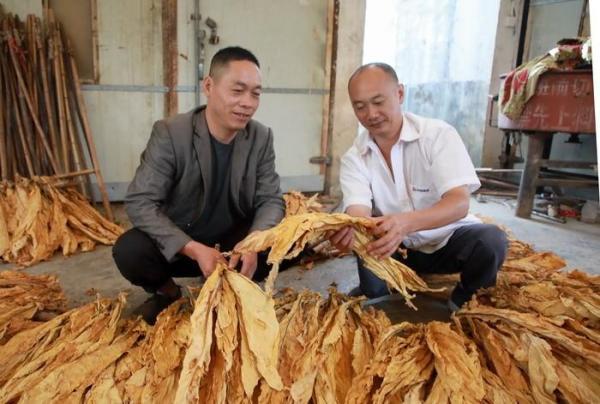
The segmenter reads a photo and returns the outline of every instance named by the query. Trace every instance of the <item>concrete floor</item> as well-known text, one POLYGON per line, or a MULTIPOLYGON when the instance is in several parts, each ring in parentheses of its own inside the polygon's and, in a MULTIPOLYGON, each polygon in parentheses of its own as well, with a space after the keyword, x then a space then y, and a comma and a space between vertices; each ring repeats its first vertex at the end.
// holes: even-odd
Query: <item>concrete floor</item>
MULTIPOLYGON (((571 219, 565 224, 552 223, 542 218, 522 219, 514 216, 514 200, 490 199, 483 203, 472 199, 471 212, 480 214, 494 218, 497 222, 510 228, 518 238, 534 244, 536 250, 551 250, 566 259, 569 268, 577 268, 593 274, 600 274, 600 267, 597 263, 600 253, 600 224, 590 225, 571 219)), ((76 307, 93 299, 97 293, 105 297, 114 297, 121 291, 128 291, 128 303, 127 314, 147 298, 147 294, 142 290, 131 285, 120 276, 112 259, 110 247, 100 246, 94 251, 67 257, 56 255, 52 260, 38 264, 24 270, 31 274, 51 273, 57 275, 68 299, 70 307, 76 307)), ((306 288, 325 293, 330 284, 335 283, 340 291, 347 293, 358 284, 355 260, 352 255, 316 264, 312 270, 306 270, 300 267, 291 268, 279 275, 276 286, 300 289, 306 288)), ((416 302, 420 309, 418 313, 406 307, 396 295, 381 301, 372 302, 376 306, 385 310, 394 321, 408 320, 417 322, 448 318, 449 314, 444 303, 420 296, 416 302)), ((121 206, 116 206, 117 217, 124 226, 128 223, 121 206)), ((188 285, 198 285, 198 279, 186 278, 179 282, 188 285)), ((12 265, 0 265, 0 270, 9 269, 12 265)))

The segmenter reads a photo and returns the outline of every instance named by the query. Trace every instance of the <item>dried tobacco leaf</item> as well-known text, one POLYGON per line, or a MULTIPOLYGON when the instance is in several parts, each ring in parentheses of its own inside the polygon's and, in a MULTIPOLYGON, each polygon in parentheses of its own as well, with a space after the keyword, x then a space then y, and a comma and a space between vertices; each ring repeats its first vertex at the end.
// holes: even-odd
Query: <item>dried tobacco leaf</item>
MULTIPOLYGON (((512 392, 519 402, 555 402, 561 398, 567 398, 571 402, 596 402, 600 394, 600 367, 599 358, 600 346, 595 338, 589 339, 587 334, 582 334, 565 327, 568 322, 576 322, 576 320, 560 318, 552 319, 534 314, 483 306, 472 300, 467 308, 461 310, 456 314, 461 326, 469 331, 479 346, 484 348, 483 353, 489 364, 489 369, 497 375, 505 385, 513 388, 512 392)), ((595 330, 588 329, 588 332, 598 334, 595 330)))
POLYGON ((120 227, 101 216, 82 195, 73 189, 55 187, 52 177, 39 177, 34 180, 20 178, 13 184, 5 183, 0 186, 0 255, 5 262, 14 263, 22 267, 28 266, 51 257, 60 248, 64 256, 80 251, 88 251, 94 248, 97 243, 112 245, 123 231, 120 227))
POLYGON ((56 277, 48 275, 30 275, 25 273, 13 271, 1 271, 0 276, 0 345, 4 344, 15 335, 20 332, 38 325, 41 320, 40 316, 43 312, 47 318, 64 311, 66 307, 66 299, 56 277))
POLYGON ((49 400, 56 400, 84 385, 91 386, 94 382, 96 377, 104 368, 98 365, 98 361, 104 356, 110 363, 121 348, 121 356, 129 345, 139 337, 138 327, 133 327, 129 330, 123 330, 119 325, 120 313, 125 302, 124 295, 117 300, 104 299, 72 310, 34 328, 22 332, 16 335, 0 348, 0 357, 7 358, 0 372, 0 402, 9 402, 24 397, 37 397, 37 393, 49 400), (67 384, 68 390, 61 390, 66 385, 60 380, 64 375, 72 375, 72 384, 67 384), (117 339, 119 348, 115 350, 109 347, 117 339), (45 386, 43 390, 39 390, 39 386, 45 386))
POLYGON ((423 401, 425 393, 423 389, 425 383, 430 380, 433 374, 433 356, 427 347, 422 325, 414 325, 407 323, 402 323, 391 327, 382 335, 376 344, 372 359, 355 378, 345 400, 346 403, 372 403, 399 402, 408 395, 423 401))
POLYGON ((427 401, 434 402, 451 402, 478 403, 482 401, 485 391, 481 366, 479 362, 478 352, 474 344, 451 329, 450 325, 438 322, 432 322, 426 325, 425 335, 428 347, 434 356, 434 365, 437 373, 434 385, 437 395, 436 397, 429 396, 427 401))
POLYGON ((262 383, 258 402, 281 403, 293 402, 302 403, 343 402, 354 378, 368 362, 373 349, 373 341, 391 324, 386 316, 371 309, 363 310, 360 306, 361 298, 349 298, 330 289, 330 297, 325 301, 317 293, 305 291, 299 294, 287 313, 281 320, 282 337, 281 341, 278 367, 284 386, 284 390, 276 391, 262 383))
POLYGON ((283 195, 285 206, 285 213, 286 217, 289 216, 313 212, 318 212, 322 211, 323 207, 317 200, 318 194, 313 195, 310 198, 297 191, 290 191, 283 195))
POLYGON ((241 400, 251 400, 260 381, 264 381, 270 388, 281 390, 283 386, 277 369, 279 340, 279 324, 276 318, 273 301, 255 284, 244 276, 219 265, 204 285, 196 302, 191 321, 189 346, 184 359, 175 400, 177 402, 197 402, 201 398, 207 402, 224 402, 229 401, 228 395, 230 390, 241 400), (238 385, 230 386, 228 381, 235 381, 238 385), (241 383, 243 393, 239 388, 241 383))
POLYGON ((354 217, 340 213, 333 214, 321 213, 309 213, 286 217, 281 223, 271 229, 252 233, 236 246, 235 252, 239 253, 264 251, 270 248, 268 263, 274 265, 265 284, 266 293, 271 293, 278 271, 279 263, 284 259, 289 259, 295 257, 303 250, 307 243, 324 238, 328 232, 352 225, 355 229, 355 234, 353 250, 365 261, 365 266, 380 278, 386 281, 390 288, 397 290, 405 297, 407 306, 417 309, 410 301, 414 297, 409 291, 424 291, 437 292, 441 290, 431 289, 417 274, 405 265, 390 257, 384 260, 378 260, 367 253, 367 244, 374 239, 367 233, 374 225, 370 218, 354 217))

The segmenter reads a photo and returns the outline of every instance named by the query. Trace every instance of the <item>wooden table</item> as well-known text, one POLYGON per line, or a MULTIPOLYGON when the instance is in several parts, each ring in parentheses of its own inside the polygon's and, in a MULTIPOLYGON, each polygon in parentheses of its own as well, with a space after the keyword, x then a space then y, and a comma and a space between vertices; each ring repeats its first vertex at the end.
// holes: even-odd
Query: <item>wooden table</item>
POLYGON ((592 75, 592 70, 578 70, 565 72, 550 71, 540 77, 535 95, 528 101, 519 120, 511 120, 503 114, 498 113, 498 127, 504 131, 518 131, 528 136, 528 148, 525 160, 525 165, 519 188, 516 215, 520 217, 529 217, 532 211, 536 188, 542 186, 563 187, 567 188, 578 187, 598 187, 598 179, 575 178, 572 174, 561 172, 553 172, 553 176, 545 175, 544 169, 553 168, 592 168, 598 165, 596 161, 590 162, 555 160, 549 160, 552 137, 557 133, 565 133, 587 135, 595 135, 594 101, 592 75))

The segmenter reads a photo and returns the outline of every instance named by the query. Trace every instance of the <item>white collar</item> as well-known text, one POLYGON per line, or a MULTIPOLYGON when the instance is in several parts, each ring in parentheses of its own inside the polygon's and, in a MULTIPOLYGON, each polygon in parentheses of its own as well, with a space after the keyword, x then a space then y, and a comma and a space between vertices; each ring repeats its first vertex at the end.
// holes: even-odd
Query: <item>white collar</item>
MULTIPOLYGON (((403 122, 401 132, 398 140, 395 144, 400 144, 400 142, 411 142, 420 138, 421 135, 417 129, 410 113, 403 113, 403 122)), ((363 130, 358 136, 354 143, 360 155, 364 155, 369 149, 374 150, 378 147, 374 140, 367 130, 363 130)))

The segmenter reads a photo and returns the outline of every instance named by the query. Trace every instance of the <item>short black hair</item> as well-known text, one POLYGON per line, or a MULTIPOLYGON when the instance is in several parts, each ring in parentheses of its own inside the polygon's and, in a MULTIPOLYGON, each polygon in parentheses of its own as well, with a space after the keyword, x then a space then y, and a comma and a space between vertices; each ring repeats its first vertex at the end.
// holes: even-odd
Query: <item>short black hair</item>
POLYGON ((357 69, 355 71, 351 76, 348 82, 348 84, 358 75, 364 71, 371 68, 377 68, 381 70, 389 76, 394 82, 399 83, 398 77, 393 67, 388 64, 381 62, 372 62, 374 63, 369 63, 361 66, 357 69))
POLYGON ((209 71, 209 76, 214 77, 218 70, 222 68, 227 66, 230 62, 235 61, 248 61, 253 63, 260 68, 258 60, 253 53, 248 50, 238 46, 233 46, 220 49, 212 58, 209 71))

